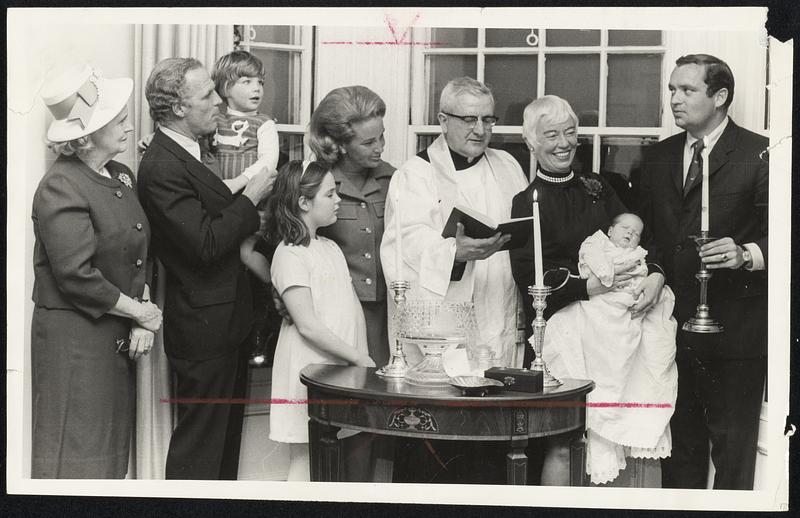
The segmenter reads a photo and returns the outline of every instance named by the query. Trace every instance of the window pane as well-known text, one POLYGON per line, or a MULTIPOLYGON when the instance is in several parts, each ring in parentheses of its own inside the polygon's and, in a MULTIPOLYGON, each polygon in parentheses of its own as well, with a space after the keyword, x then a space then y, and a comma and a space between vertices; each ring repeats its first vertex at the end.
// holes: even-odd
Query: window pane
POLYGON ((633 176, 634 180, 640 173, 643 155, 645 148, 657 142, 657 137, 604 137, 601 141, 600 171, 602 176, 612 185, 623 203, 631 210, 637 205, 636 195, 631 189, 630 183, 633 176))
POLYGON ((530 168, 530 153, 528 148, 524 142, 521 135, 493 135, 490 142, 489 147, 506 151, 520 164, 524 174, 528 177, 530 168))
POLYGON ((531 29, 486 29, 486 47, 534 47, 538 46, 538 30, 533 30, 535 36, 530 37, 531 29))
POLYGON ((638 46, 661 45, 661 31, 653 30, 609 30, 609 46, 638 46))
POLYGON ((585 126, 597 126, 598 122, 599 96, 599 72, 600 66, 599 55, 563 55, 551 54, 546 57, 545 94, 553 94, 563 98, 569 103, 578 116, 580 125, 585 126))
POLYGON ((251 42, 282 44, 295 44, 299 42, 294 41, 294 26, 249 26, 249 37, 251 42))
POLYGON ((425 149, 427 149, 439 135, 439 134, 428 135, 424 134, 417 134, 417 141, 416 152, 418 153, 425 149))
POLYGON ((304 158, 303 134, 282 133, 282 131, 279 135, 279 155, 278 168, 290 160, 303 160, 304 158))
POLYGON ((590 136, 579 136, 578 141, 578 145, 573 163, 573 170, 577 172, 592 172, 595 170, 593 166, 593 138, 590 136))
POLYGON ((600 30, 572 29, 566 30, 546 30, 546 42, 547 46, 595 46, 600 45, 600 30))
POLYGON ((428 97, 427 124, 438 124, 437 115, 439 108, 439 101, 441 92, 445 85, 452 79, 463 76, 467 76, 475 78, 477 74, 477 56, 451 55, 434 55, 428 57, 427 63, 430 80, 429 86, 428 97))
POLYGON ((624 55, 608 54, 608 65, 607 126, 650 127, 660 126, 661 101, 661 70, 662 54, 630 54, 624 55))
POLYGON ((251 52, 262 61, 267 72, 264 87, 264 97, 258 110, 277 119, 278 123, 287 124, 295 124, 299 122, 300 84, 301 79, 300 52, 282 51, 252 48, 251 52))
POLYGON ((436 28, 431 30, 431 42, 437 44, 437 47, 448 47, 452 48, 477 47, 477 29, 473 28, 436 28))
POLYGON ((485 81, 492 89, 496 104, 494 114, 500 118, 499 125, 521 125, 523 120, 522 113, 526 105, 536 97, 537 85, 537 55, 485 55, 485 81))
POLYGON ((245 29, 245 25, 234 25, 233 28, 234 33, 233 37, 234 43, 234 50, 240 50, 240 45, 244 39, 245 29))

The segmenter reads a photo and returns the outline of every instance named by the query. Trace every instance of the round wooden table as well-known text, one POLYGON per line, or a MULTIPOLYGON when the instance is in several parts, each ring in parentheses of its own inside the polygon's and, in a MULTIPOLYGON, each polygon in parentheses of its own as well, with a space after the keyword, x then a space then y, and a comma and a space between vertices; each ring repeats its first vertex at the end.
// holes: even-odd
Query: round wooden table
MULTIPOLYGON (((570 485, 585 485, 584 453, 585 407, 586 394, 594 388, 593 381, 565 379, 561 386, 538 393, 529 393, 506 390, 485 397, 464 397, 456 387, 428 387, 409 384, 401 380, 384 379, 376 376, 374 368, 313 364, 303 369, 300 374, 301 381, 308 387, 309 437, 311 481, 340 481, 343 469, 337 432, 342 428, 390 436, 402 436, 424 439, 508 441, 509 447, 507 458, 507 483, 526 484, 528 458, 524 452, 529 439, 571 433, 570 464, 570 485)), ((393 458, 393 441, 384 441, 385 447, 377 454, 373 472, 375 482, 391 482, 393 458)))

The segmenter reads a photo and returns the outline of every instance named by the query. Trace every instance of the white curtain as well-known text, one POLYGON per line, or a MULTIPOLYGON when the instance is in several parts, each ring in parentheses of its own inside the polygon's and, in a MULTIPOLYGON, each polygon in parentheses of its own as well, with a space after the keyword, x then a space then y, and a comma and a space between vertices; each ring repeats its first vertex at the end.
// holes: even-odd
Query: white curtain
MULTIPOLYGON (((144 94, 146 82, 153 68, 160 60, 171 57, 193 57, 201 61, 210 71, 217 58, 233 49, 233 27, 209 25, 137 25, 135 29, 134 58, 134 79, 136 87, 134 94, 134 105, 136 140, 155 131, 144 94)), ((174 405, 169 402, 171 395, 171 373, 163 348, 163 332, 158 332, 154 346, 150 354, 137 362, 137 392, 135 458, 129 472, 129 478, 146 479, 164 479, 166 455, 173 426, 174 405)), ((157 263, 155 268, 156 274, 151 291, 153 301, 163 308, 165 280, 165 270, 157 263)))
POLYGON ((315 107, 333 88, 356 85, 369 87, 385 101, 387 109, 384 119, 386 144, 382 159, 399 168, 407 159, 408 119, 410 108, 410 89, 411 45, 333 45, 325 43, 330 41, 381 42, 394 39, 384 27, 321 27, 316 28, 317 45, 315 51, 315 107))

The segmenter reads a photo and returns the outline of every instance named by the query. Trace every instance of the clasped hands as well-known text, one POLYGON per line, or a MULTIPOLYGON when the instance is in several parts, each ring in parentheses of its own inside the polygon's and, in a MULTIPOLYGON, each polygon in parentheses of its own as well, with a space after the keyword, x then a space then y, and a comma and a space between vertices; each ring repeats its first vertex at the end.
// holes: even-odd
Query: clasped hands
POLYGON ((153 347, 155 332, 161 327, 163 318, 161 310, 153 303, 145 300, 137 303, 137 311, 134 317, 134 322, 131 328, 129 339, 130 343, 128 353, 130 358, 135 360, 144 355, 148 354, 153 347))
POLYGON ((158 306, 151 302, 145 300, 138 303, 137 310, 134 316, 135 323, 149 331, 156 332, 161 327, 162 321, 162 313, 158 306))

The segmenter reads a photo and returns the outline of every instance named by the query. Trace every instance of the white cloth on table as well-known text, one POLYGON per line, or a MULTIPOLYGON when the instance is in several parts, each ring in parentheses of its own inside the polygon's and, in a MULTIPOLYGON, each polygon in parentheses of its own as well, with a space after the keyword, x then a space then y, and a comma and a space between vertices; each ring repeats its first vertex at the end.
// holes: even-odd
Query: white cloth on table
MULTIPOLYGON (((587 472, 595 484, 611 482, 626 465, 625 457, 664 458, 671 453, 671 438, 669 424, 677 397, 677 368, 675 364, 675 340, 677 324, 672 315, 675 298, 670 288, 665 286, 653 307, 643 317, 631 318, 630 307, 634 303, 633 284, 570 304, 551 317, 546 328, 543 350, 543 358, 552 374, 558 378, 592 379, 596 388, 587 395, 587 472)), ((644 257, 640 251, 626 249, 609 250, 608 259, 627 260, 629 255, 644 257)), ((586 254, 581 253, 581 272, 588 272, 587 267, 596 257, 585 263, 586 254)), ((637 283, 647 274, 645 269, 636 279, 637 283)), ((594 240, 591 246, 603 243, 593 235, 594 240)))
MULTIPOLYGON (((510 259, 507 251, 497 253, 485 260, 468 262, 460 281, 450 281, 456 250, 455 238, 443 238, 440 233, 455 204, 465 204, 499 221, 510 218, 512 197, 525 188, 527 182, 518 163, 506 152, 487 148, 484 156, 468 169, 456 171, 445 138, 440 135, 428 149, 429 162, 419 157, 413 157, 396 171, 390 183, 385 212, 385 229, 381 247, 381 261, 388 286, 399 277, 411 283, 411 289, 406 295, 408 300, 437 300, 449 302, 473 301, 481 341, 493 349, 498 366, 522 366, 523 350, 516 345, 517 328, 518 291, 511 273, 510 259), (395 206, 398 195, 400 200, 402 243, 402 271, 398 274, 396 257, 395 206)), ((421 359, 419 352, 410 347, 405 350, 412 365, 421 359)), ((393 315, 394 301, 389 298, 389 312, 393 315)), ((394 335, 390 317, 390 336, 394 335)))
MULTIPOLYGON (((354 289, 343 253, 334 242, 323 237, 310 240, 309 247, 279 244, 276 250, 271 267, 272 282, 281 296, 289 287, 298 286, 310 288, 314 310, 318 319, 343 341, 363 353, 367 353, 366 327, 362 309, 354 289)), ((308 429, 307 388, 300 382, 299 373, 305 366, 315 363, 332 364, 347 364, 340 359, 320 350, 305 340, 299 333, 296 326, 283 320, 275 353, 272 384, 269 439, 286 443, 309 443, 308 429)), ((340 431, 340 437, 354 434, 340 431)))

